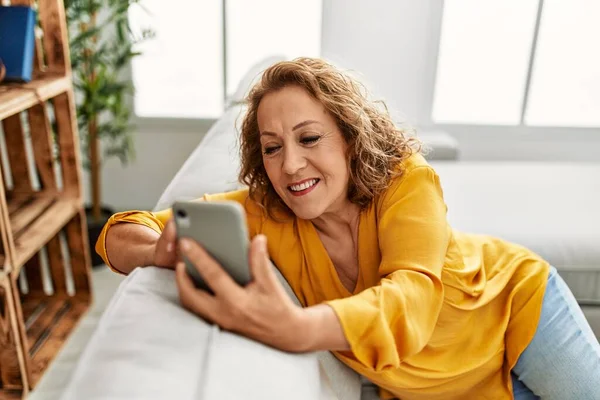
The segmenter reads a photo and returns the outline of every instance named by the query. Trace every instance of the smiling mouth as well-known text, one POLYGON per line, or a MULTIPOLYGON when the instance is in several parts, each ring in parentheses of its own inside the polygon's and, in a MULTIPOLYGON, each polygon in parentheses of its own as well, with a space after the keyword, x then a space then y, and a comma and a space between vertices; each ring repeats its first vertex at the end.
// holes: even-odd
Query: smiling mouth
POLYGON ((316 185, 320 180, 320 179, 313 178, 313 179, 308 180, 298 184, 290 185, 288 186, 288 190, 289 190, 294 193, 298 193, 298 194, 306 191, 310 189, 316 185))

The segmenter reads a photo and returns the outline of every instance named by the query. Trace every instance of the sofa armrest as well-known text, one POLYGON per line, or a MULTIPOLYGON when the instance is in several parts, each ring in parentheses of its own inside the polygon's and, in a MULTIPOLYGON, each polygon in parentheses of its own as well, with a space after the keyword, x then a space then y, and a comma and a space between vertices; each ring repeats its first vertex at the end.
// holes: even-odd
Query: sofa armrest
POLYGON ((208 324, 179 306, 173 271, 151 267, 137 269, 122 283, 107 309, 80 360, 62 399, 163 399, 167 398, 186 399, 317 399, 332 395, 331 388, 321 388, 324 381, 320 375, 317 354, 291 354, 282 352, 208 324))

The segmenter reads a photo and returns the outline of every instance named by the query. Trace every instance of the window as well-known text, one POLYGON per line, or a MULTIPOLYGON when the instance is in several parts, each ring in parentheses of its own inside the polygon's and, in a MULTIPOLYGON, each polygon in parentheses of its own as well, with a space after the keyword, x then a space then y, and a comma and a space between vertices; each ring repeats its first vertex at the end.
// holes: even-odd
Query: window
POLYGON ((600 126, 600 49, 600 26, 597 22, 600 18, 600 3, 596 0, 571 0, 567 1, 548 1, 544 3, 543 16, 540 26, 538 43, 532 77, 529 100, 525 121, 529 125, 582 126, 600 126))
POLYGON ((432 117, 436 123, 585 127, 600 126, 600 53, 592 49, 600 47, 600 27, 596 22, 600 17, 600 2, 592 0, 549 1, 537 0, 506 0, 502 2, 482 2, 475 0, 454 0, 445 2, 444 9, 432 117))
POLYGON ((321 0, 311 0, 300 3, 290 0, 179 0, 168 2, 161 0, 143 0, 144 9, 140 8, 131 14, 132 23, 152 27, 156 32, 156 38, 144 43, 140 50, 144 53, 133 61, 133 81, 136 89, 134 105, 136 115, 142 117, 185 118, 209 119, 218 117, 222 113, 226 97, 234 92, 246 71, 257 62, 270 56, 282 56, 288 58, 320 55, 322 6, 321 0))

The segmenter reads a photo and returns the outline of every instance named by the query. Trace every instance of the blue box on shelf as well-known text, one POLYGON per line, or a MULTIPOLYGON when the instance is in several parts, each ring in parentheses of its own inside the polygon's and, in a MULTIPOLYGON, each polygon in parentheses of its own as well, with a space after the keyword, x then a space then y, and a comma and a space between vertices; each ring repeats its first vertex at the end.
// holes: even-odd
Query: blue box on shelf
POLYGON ((0 58, 6 69, 5 81, 29 82, 32 78, 33 62, 34 58, 35 36, 36 13, 31 7, 21 6, 0 6, 0 58))

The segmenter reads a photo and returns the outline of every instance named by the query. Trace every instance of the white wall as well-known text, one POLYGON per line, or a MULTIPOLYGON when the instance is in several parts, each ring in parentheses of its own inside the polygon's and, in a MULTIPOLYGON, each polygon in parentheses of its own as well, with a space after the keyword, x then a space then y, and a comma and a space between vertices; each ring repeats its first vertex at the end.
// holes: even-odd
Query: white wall
MULTIPOLYGON (((430 118, 436 62, 437 47, 443 2, 438 0, 324 0, 322 55, 361 74, 376 96, 385 99, 393 111, 421 130, 427 130, 433 126, 430 118)), ((206 125, 200 126, 189 123, 157 126, 151 123, 140 127, 135 140, 138 159, 129 166, 122 168, 116 159, 106 164, 103 171, 104 202, 118 209, 141 208, 152 208, 165 187, 208 129, 206 125)), ((600 129, 571 131, 560 129, 540 129, 533 132, 510 132, 495 128, 449 126, 445 128, 459 139, 462 160, 499 160, 600 161, 600 129)))
MULTIPOLYGON (((118 211, 132 209, 152 209, 163 191, 206 132, 205 128, 197 130, 191 129, 184 131, 170 132, 166 130, 148 129, 136 133, 135 138, 136 160, 125 167, 121 166, 120 162, 114 158, 105 163, 102 170, 103 202, 118 211)), ((84 179, 85 201, 89 204, 88 178, 86 173, 84 179)))

